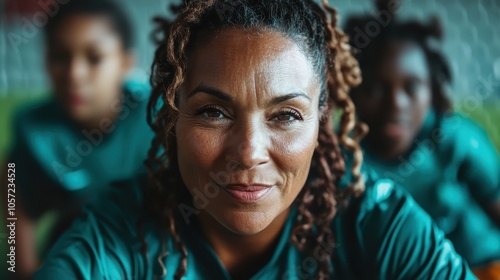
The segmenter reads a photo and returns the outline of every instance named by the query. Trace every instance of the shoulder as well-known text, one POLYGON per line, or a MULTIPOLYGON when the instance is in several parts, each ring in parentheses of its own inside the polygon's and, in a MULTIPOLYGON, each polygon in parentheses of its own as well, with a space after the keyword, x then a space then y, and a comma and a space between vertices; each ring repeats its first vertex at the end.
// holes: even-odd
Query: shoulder
POLYGON ((149 83, 145 82, 131 80, 124 82, 124 88, 125 92, 129 93, 134 99, 140 102, 147 102, 151 92, 151 87, 149 83))
POLYGON ((451 242, 444 238, 444 234, 435 226, 430 218, 405 191, 402 187, 396 185, 393 181, 372 176, 366 180, 366 190, 362 197, 355 200, 351 206, 358 208, 354 229, 359 249, 365 267, 382 279, 474 279, 466 264, 455 251, 451 242))
POLYGON ((145 133, 152 132, 147 123, 147 111, 149 96, 150 98, 151 89, 149 84, 133 81, 128 81, 124 83, 124 99, 119 108, 112 108, 119 112, 119 118, 120 122, 126 126, 131 126, 135 129, 142 129, 142 132, 145 133))
POLYGON ((141 213, 142 205, 141 186, 146 182, 145 174, 133 179, 114 183, 106 195, 87 206, 79 217, 74 222, 69 230, 65 232, 50 251, 40 270, 35 274, 35 279, 118 279, 141 278, 145 270, 146 259, 141 252, 142 243, 139 237, 137 228, 141 213))
POLYGON ((25 128, 29 127, 34 128, 45 123, 51 122, 60 111, 60 109, 57 103, 54 99, 50 98, 40 102, 29 104, 22 107, 17 110, 14 115, 14 122, 15 126, 14 129, 20 128, 25 128))
POLYGON ((151 92, 151 88, 149 84, 141 82, 133 81, 128 81, 124 83, 124 89, 125 101, 123 105, 129 107, 133 112, 137 112, 141 114, 146 114, 147 105, 151 92))
POLYGON ((57 132, 55 131, 62 131, 58 128, 62 123, 62 113, 56 101, 52 99, 48 99, 41 102, 26 105, 17 110, 13 117, 12 134, 12 139, 9 157, 14 157, 12 160, 24 161, 27 156, 32 156, 34 150, 40 151, 43 150, 43 146, 52 145, 52 143, 47 136, 57 132))
POLYGON ((466 116, 458 113, 453 113, 442 117, 438 127, 432 137, 434 137, 436 142, 446 144, 456 149, 465 150, 476 149, 486 141, 490 141, 487 133, 484 128, 473 120, 466 116))

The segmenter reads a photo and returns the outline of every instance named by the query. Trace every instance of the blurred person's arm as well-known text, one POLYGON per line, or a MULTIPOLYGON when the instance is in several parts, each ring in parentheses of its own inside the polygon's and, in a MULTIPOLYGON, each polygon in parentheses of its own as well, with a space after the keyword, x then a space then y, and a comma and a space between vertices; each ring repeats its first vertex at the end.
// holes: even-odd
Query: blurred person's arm
POLYGON ((499 154, 485 130, 478 125, 469 120, 464 120, 463 133, 460 137, 458 149, 463 149, 465 155, 459 169, 459 179, 467 184, 471 193, 474 198, 495 223, 500 227, 500 163, 499 154))
MULTIPOLYGON (((6 245, 7 251, 8 252, 11 245, 15 245, 15 272, 9 272, 9 279, 31 279, 34 272, 38 267, 36 253, 36 240, 35 236, 36 222, 26 215, 23 209, 20 197, 16 195, 15 198, 15 216, 17 219, 15 222, 15 244, 10 244, 6 245)), ((8 183, 7 168, 5 168, 2 173, 2 182, 4 186, 2 193, 3 204, 4 222, 9 218, 7 200, 8 202, 8 183)), ((5 163, 4 166, 8 166, 5 163)))
MULTIPOLYGON (((15 255, 16 253, 16 272, 7 274, 14 279, 31 279, 34 272, 38 267, 39 262, 36 251, 36 240, 37 228, 36 223, 42 212, 37 203, 41 198, 40 194, 33 183, 39 179, 36 170, 35 158, 31 152, 29 141, 34 136, 30 133, 33 128, 33 123, 28 113, 27 109, 22 109, 15 114, 12 125, 13 130, 11 140, 12 146, 7 157, 8 161, 4 165, 5 170, 2 167, 2 185, 5 184, 2 196, 3 201, 7 202, 8 194, 7 181, 8 163, 15 163, 15 194, 15 209, 14 214, 17 219, 15 222, 16 228, 15 255), (35 212, 40 215, 34 215, 35 212)), ((7 209, 7 205, 3 208, 5 219, 9 216, 7 209)))

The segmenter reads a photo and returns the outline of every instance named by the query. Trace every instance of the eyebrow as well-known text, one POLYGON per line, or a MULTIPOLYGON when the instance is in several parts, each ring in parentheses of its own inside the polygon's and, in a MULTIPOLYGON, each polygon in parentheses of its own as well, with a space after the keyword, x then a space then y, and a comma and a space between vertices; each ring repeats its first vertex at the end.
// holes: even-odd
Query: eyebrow
POLYGON ((270 102, 271 105, 275 105, 288 100, 299 97, 302 97, 308 100, 309 101, 311 101, 311 98, 304 93, 299 92, 297 93, 292 93, 283 95, 273 98, 270 102))
MULTIPOLYGON (((198 93, 205 93, 216 97, 224 101, 230 102, 233 101, 233 97, 227 93, 224 92, 216 88, 212 87, 201 85, 192 90, 188 95, 188 99, 198 93)), ((276 105, 278 104, 294 98, 301 97, 311 101, 310 97, 304 93, 300 92, 295 93, 291 93, 275 97, 268 103, 271 105, 276 105)))
POLYGON ((197 94, 202 92, 216 97, 225 101, 232 101, 233 99, 230 95, 218 89, 212 87, 201 85, 197 87, 194 90, 189 93, 187 99, 197 94))

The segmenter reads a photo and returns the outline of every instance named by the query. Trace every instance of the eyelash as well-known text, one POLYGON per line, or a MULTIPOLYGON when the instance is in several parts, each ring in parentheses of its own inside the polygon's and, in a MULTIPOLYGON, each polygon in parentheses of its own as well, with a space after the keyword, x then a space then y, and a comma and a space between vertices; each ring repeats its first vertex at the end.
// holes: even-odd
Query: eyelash
POLYGON ((205 113, 212 111, 212 112, 216 112, 220 113, 223 117, 227 118, 228 114, 223 109, 218 106, 212 105, 207 105, 209 106, 204 106, 197 109, 196 109, 195 113, 198 117, 199 116, 205 120, 214 121, 223 121, 223 119, 221 118, 217 118, 206 116, 205 113))
MULTIPOLYGON (((195 110, 195 115, 199 116, 205 120, 212 121, 220 122, 227 118, 229 114, 223 109, 218 106, 213 105, 204 106, 199 108, 195 110), (204 114, 211 111, 220 113, 224 117, 222 118, 216 118, 207 116, 204 114)), ((283 125, 287 126, 292 124, 296 121, 303 121, 303 118, 300 113, 293 109, 288 108, 282 110, 274 115, 271 119, 273 120, 275 119, 279 122, 283 125), (296 119, 292 120, 277 120, 281 116, 285 116, 290 115, 296 119)))
POLYGON ((302 121, 303 119, 300 113, 293 109, 284 109, 276 114, 272 119, 276 119, 281 116, 285 116, 290 115, 294 117, 296 119, 292 120, 287 120, 281 121, 277 120, 282 124, 287 126, 292 124, 296 121, 302 121))

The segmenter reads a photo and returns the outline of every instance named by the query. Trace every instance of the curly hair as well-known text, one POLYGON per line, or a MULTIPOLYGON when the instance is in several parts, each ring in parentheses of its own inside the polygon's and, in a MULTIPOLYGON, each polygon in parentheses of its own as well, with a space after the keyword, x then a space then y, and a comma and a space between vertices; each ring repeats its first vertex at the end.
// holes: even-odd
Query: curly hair
MULTIPOLYGON (((160 224, 166 235, 171 237, 182 258, 175 275, 178 280, 187 272, 187 251, 180 239, 179 213, 176 208, 180 202, 191 203, 192 197, 183 184, 178 167, 175 136, 173 132, 178 116, 178 90, 185 78, 187 55, 219 32, 229 28, 239 28, 245 30, 268 30, 282 34, 296 43, 307 55, 321 81, 320 107, 321 113, 318 145, 313 154, 310 173, 314 173, 313 179, 308 180, 295 201, 298 212, 291 239, 300 251, 309 254, 320 244, 326 244, 333 249, 334 239, 330 226, 340 206, 346 204, 351 196, 360 195, 364 190, 364 180, 360 172, 362 154, 358 142, 366 132, 366 126, 356 122, 354 106, 348 94, 350 88, 360 83, 361 77, 357 61, 353 58, 347 37, 337 26, 337 12, 324 0, 321 5, 311 0, 274 0, 270 1, 248 0, 194 0, 170 8, 178 15, 173 22, 160 18, 155 18, 160 36, 153 37, 158 45, 152 66, 151 82, 153 90, 148 106, 148 122, 156 134, 146 162, 150 172, 150 180, 144 191, 146 208, 145 216, 152 217, 160 224), (340 181, 346 173, 345 152, 352 153, 353 163, 350 167, 351 179, 345 188, 340 188, 340 181), (337 132, 334 132, 332 112, 334 108, 341 111, 337 132)), ((330 275, 329 258, 324 258, 319 262, 317 278, 324 279, 330 275)), ((167 273, 162 260, 168 253, 164 242, 163 251, 156 259, 167 273)), ((147 253, 147 244, 143 241, 143 250, 147 253)))
MULTIPOLYGON (((366 46, 360 47, 354 40, 356 32, 368 27, 370 23, 378 22, 373 15, 355 16, 348 18, 344 30, 351 38, 350 42, 352 46, 357 47, 355 56, 362 71, 366 73, 366 69, 375 65, 386 45, 395 40, 402 40, 415 43, 424 51, 429 68, 431 80, 432 100, 432 105, 435 111, 440 114, 445 113, 451 110, 452 103, 447 94, 445 86, 452 82, 452 77, 450 67, 444 55, 438 50, 433 47, 432 40, 441 41, 443 37, 443 28, 440 22, 437 18, 432 18, 426 23, 415 20, 402 21, 398 19, 397 15, 392 14, 388 20, 388 23, 381 27, 379 32, 376 36, 372 37, 366 46)), ((379 14, 391 11, 390 6, 396 0, 375 0, 375 4, 379 14)), ((352 90, 358 90, 358 87, 352 90)))

